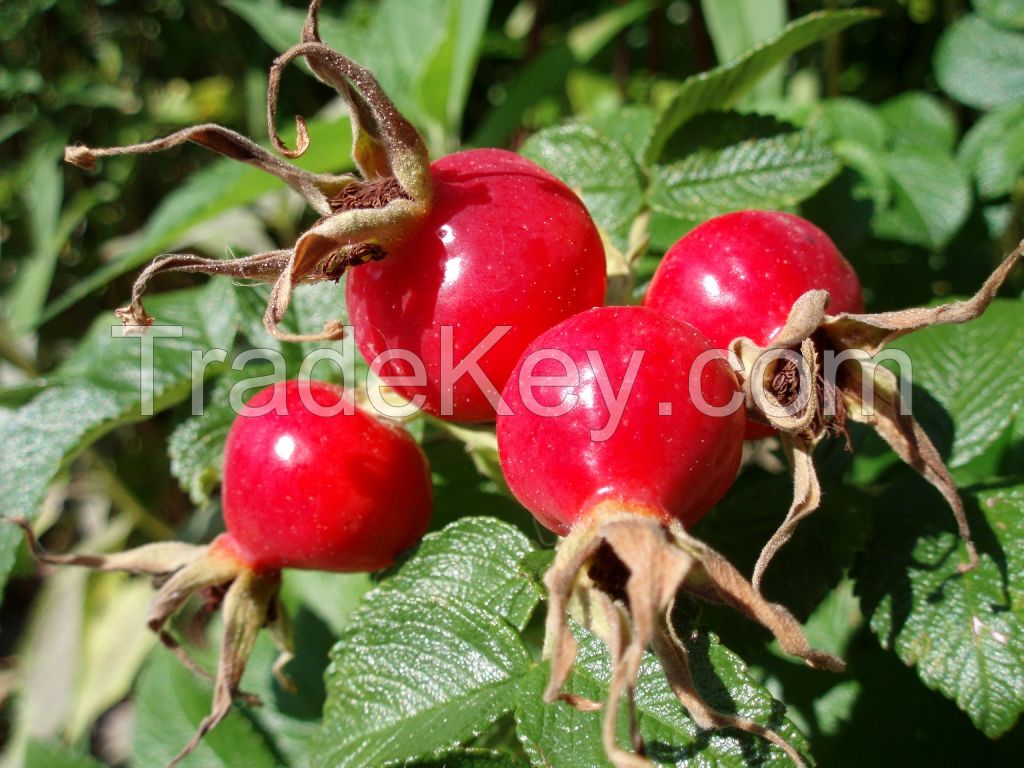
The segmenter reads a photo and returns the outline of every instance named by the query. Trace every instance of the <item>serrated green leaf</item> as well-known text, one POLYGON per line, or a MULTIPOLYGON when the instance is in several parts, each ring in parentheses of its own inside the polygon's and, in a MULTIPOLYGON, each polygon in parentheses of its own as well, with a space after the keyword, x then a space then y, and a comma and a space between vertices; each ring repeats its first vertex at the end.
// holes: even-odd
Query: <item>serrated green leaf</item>
MULTIPOLYGON (((45 391, 16 411, 0 427, 5 445, 10 452, 0 468, 0 491, 4 500, 4 515, 35 515, 50 483, 67 461, 106 430, 116 425, 123 410, 120 400, 115 393, 88 387, 61 387, 45 391)), ((9 525, 1 525, 0 530, 0 585, 4 584, 21 537, 20 531, 9 525)))
MULTIPOLYGON (((141 766, 165 766, 191 738, 199 724, 210 710, 212 691, 210 684, 201 681, 165 648, 157 648, 152 654, 139 680, 135 698, 136 711, 132 744, 134 763, 141 766)), ((247 768, 279 768, 279 762, 265 738, 247 717, 236 708, 202 740, 194 752, 181 763, 182 768, 232 768, 243 765, 247 768)))
POLYGON ((24 768, 104 768, 104 764, 89 755, 74 750, 66 745, 59 743, 33 741, 29 743, 25 757, 24 768))
MULTIPOLYGON (((225 0, 224 5, 248 23, 266 43, 281 53, 300 41, 302 28, 307 14, 306 9, 286 6, 277 0, 225 0)), ((319 14, 320 33, 325 42, 359 61, 364 40, 356 20, 342 19, 330 12, 334 9, 329 8, 319 14)))
MULTIPOLYGON (((427 134, 432 149, 440 154, 456 140, 490 5, 489 0, 422 0, 412 4, 404 0, 383 0, 373 6, 355 7, 340 17, 321 13, 321 34, 324 42, 371 70, 402 113, 427 134)), ((299 41, 305 11, 283 5, 275 0, 229 0, 228 7, 248 22, 275 50, 282 52, 299 41)))
POLYGON ((643 164, 647 146, 655 120, 655 113, 650 107, 639 105, 627 105, 607 114, 595 115, 584 122, 606 138, 616 142, 624 147, 639 169, 643 164))
POLYGON ((937 98, 927 93, 910 91, 888 100, 878 108, 877 114, 887 125, 895 148, 905 147, 952 153, 955 147, 958 133, 956 121, 949 108, 937 98))
MULTIPOLYGON (((612 768, 601 744, 601 713, 584 713, 562 702, 546 704, 543 697, 550 673, 549 665, 543 664, 535 667, 521 685, 515 712, 518 736, 533 766, 544 766, 548 768, 575 768, 580 765, 589 768, 612 768)), ((605 693, 601 686, 578 673, 573 673, 568 686, 573 692, 583 696, 593 696, 596 701, 605 693)), ((621 738, 626 734, 621 723, 618 730, 621 738)))
POLYGON ((809 125, 824 132, 829 138, 862 145, 876 151, 883 151, 889 139, 889 127, 874 107, 860 100, 851 98, 836 98, 821 103, 810 118, 809 125))
POLYGON ((519 759, 509 755, 493 751, 477 749, 467 749, 443 753, 435 757, 431 757, 405 764, 403 768, 527 768, 527 764, 519 759))
POLYGON ((525 66, 505 90, 503 101, 488 112, 468 143, 471 146, 503 146, 519 124, 524 113, 542 97, 559 89, 574 66, 586 64, 624 29, 648 12, 654 4, 648 0, 633 0, 623 5, 618 5, 577 25, 568 34, 566 39, 549 47, 525 66))
POLYGON ((345 628, 349 616, 358 606, 360 600, 373 586, 371 578, 368 574, 358 573, 332 573, 294 570, 285 572, 284 589, 286 594, 294 597, 320 618, 336 636, 345 628))
MULTIPOLYGON (((726 212, 752 208, 778 209, 793 205, 813 194, 838 173, 840 168, 837 156, 811 131, 794 131, 764 138, 755 138, 722 148, 699 149, 681 160, 665 165, 655 165, 651 170, 649 202, 654 218, 667 217, 676 221, 697 223, 726 212)), ((684 234, 685 229, 675 234, 676 238, 684 234)))
POLYGON ((454 746, 480 733, 511 707, 519 682, 529 669, 530 655, 518 634, 539 600, 539 587, 517 564, 533 548, 523 535, 510 526, 492 518, 466 518, 426 537, 412 556, 364 598, 333 650, 327 676, 328 698, 313 754, 315 765, 327 767, 377 765, 419 757, 454 746))
POLYGON ((236 415, 229 405, 227 391, 236 381, 235 377, 225 375, 216 384, 201 413, 190 417, 177 426, 168 440, 168 453, 171 464, 171 471, 194 504, 201 506, 208 502, 211 494, 220 483, 223 463, 223 451, 228 432, 236 415))
POLYGON ((692 77, 683 82, 667 106, 659 114, 647 152, 647 160, 650 165, 657 161, 670 138, 693 117, 704 112, 730 108, 766 74, 796 52, 846 28, 874 17, 875 12, 864 10, 814 13, 792 22, 776 37, 756 47, 737 60, 692 77))
MULTIPOLYGON (((701 10, 719 62, 724 63, 735 59, 764 40, 777 36, 783 29, 787 20, 786 3, 781 0, 701 0, 701 10)), ((755 110, 759 105, 770 105, 783 97, 785 70, 780 66, 767 74, 754 86, 741 106, 755 110)))
POLYGON ((910 92, 890 100, 877 109, 853 99, 834 100, 821 106, 810 124, 834 140, 834 149, 848 165, 858 171, 864 181, 852 191, 855 197, 871 199, 876 208, 871 227, 877 236, 938 250, 945 246, 962 226, 971 209, 971 189, 963 171, 952 155, 957 133, 956 123, 948 109, 932 96, 917 92, 910 92))
POLYGON ((877 210, 871 224, 876 235, 937 250, 945 246, 962 226, 970 211, 972 197, 969 183, 963 170, 952 157, 941 152, 915 147, 878 156, 881 165, 890 181, 892 193, 890 206, 877 210))
POLYGON ((315 754, 318 766, 380 765, 457 744, 482 732, 490 723, 510 708, 510 701, 529 663, 529 654, 512 628, 471 604, 444 606, 442 616, 438 606, 419 598, 398 598, 375 610, 368 608, 355 617, 351 629, 343 633, 328 672, 329 696, 315 754))
POLYGON ((881 210, 888 208, 892 199, 891 182, 882 160, 891 141, 889 126, 874 106, 855 98, 833 98, 821 103, 808 119, 808 127, 829 140, 834 152, 843 159, 843 163, 860 174, 861 181, 853 185, 849 194, 856 200, 870 200, 876 209, 881 210))
POLYGON ((1024 708, 1024 485, 1007 485, 963 496, 969 504, 969 519, 982 558, 978 569, 962 575, 956 570, 966 559, 944 500, 921 480, 910 473, 878 501, 875 537, 855 572, 857 590, 873 630, 884 647, 893 649, 907 665, 913 665, 924 683, 953 700, 987 736, 993 739, 1013 727, 1024 708))
MULTIPOLYGON (((34 517, 53 478, 79 452, 117 425, 136 422, 150 416, 142 412, 143 402, 141 382, 143 342, 138 338, 121 338, 119 321, 111 314, 100 315, 73 354, 47 381, 49 388, 17 410, 0 427, 7 456, 0 468, 0 496, 5 500, 4 513, 11 516, 34 517)), ((181 337, 145 339, 153 343, 152 393, 154 413, 187 398, 192 388, 192 351, 229 347, 235 332, 233 292, 229 281, 217 280, 201 289, 159 295, 152 298, 150 308, 164 326, 180 326, 181 337)), ((5 579, 21 534, 11 525, 0 526, 0 586, 5 579)), ((205 370, 208 375, 218 370, 215 365, 205 370)))
POLYGON ((517 629, 523 629, 541 597, 540 586, 519 563, 535 549, 525 536, 507 523, 489 517, 473 517, 456 521, 439 532, 426 536, 416 550, 415 555, 374 590, 375 599, 381 599, 379 595, 391 593, 422 597, 436 602, 455 603, 471 603, 497 615, 517 629))
POLYGON ((413 87, 408 89, 420 103, 422 112, 438 129, 438 134, 431 144, 449 150, 456 146, 463 111, 479 52, 479 42, 485 27, 490 9, 490 0, 449 0, 441 11, 446 14, 445 28, 433 52, 419 68, 413 87))
POLYGON ((82 634, 76 638, 81 660, 76 682, 76 694, 68 725, 68 735, 73 741, 81 738, 105 711, 119 702, 130 692, 131 686, 149 651, 156 644, 156 638, 141 619, 145 614, 153 594, 151 586, 144 581, 119 573, 91 574, 87 599, 84 605, 85 619, 82 634))
POLYGON ((977 12, 993 23, 1002 26, 1020 29, 1024 28, 1024 3, 1019 0, 973 0, 973 4, 977 12))
MULTIPOLYGON (((636 694, 636 710, 648 757, 660 766, 708 765, 713 766, 791 766, 785 754, 764 740, 730 730, 702 731, 689 717, 665 681, 664 673, 656 659, 648 653, 641 668, 636 694)), ((601 748, 601 712, 582 713, 562 702, 546 704, 542 697, 548 674, 547 664, 536 667, 523 684, 516 709, 517 733, 534 766, 549 768, 606 768, 610 765, 601 748)), ((696 632, 683 635, 697 688, 709 703, 724 712, 736 714, 777 729, 797 749, 806 753, 807 743, 793 725, 783 717, 781 705, 747 675, 743 662, 708 633, 696 632)), ((610 671, 605 643, 580 630, 577 664, 566 688, 573 693, 600 701, 605 697, 610 671)), ((628 723, 624 706, 619 725, 619 737, 622 744, 628 743, 628 723)))
POLYGON ((642 180, 639 171, 624 146, 599 134, 594 128, 580 124, 570 124, 541 131, 531 137, 520 150, 522 154, 546 168, 580 193, 593 218, 607 233, 625 233, 643 206, 642 180))
POLYGON ((892 344, 892 348, 904 351, 912 364, 912 382, 923 391, 915 394, 913 409, 915 415, 939 446, 950 451, 946 462, 955 470, 981 455, 998 441, 1024 407, 1024 306, 1023 302, 1012 300, 996 300, 980 318, 965 324, 932 327, 910 335, 892 344))
POLYGON ((1024 104, 1011 104, 981 117, 964 137, 958 152, 958 158, 963 165, 974 177, 980 197, 985 200, 992 200, 1010 194, 1024 171, 1024 104))
POLYGON ((1019 102, 1024 98, 1024 35, 994 26, 980 16, 969 13, 947 28, 938 42, 934 58, 935 75, 943 90, 958 101, 976 108, 988 109, 1019 102))

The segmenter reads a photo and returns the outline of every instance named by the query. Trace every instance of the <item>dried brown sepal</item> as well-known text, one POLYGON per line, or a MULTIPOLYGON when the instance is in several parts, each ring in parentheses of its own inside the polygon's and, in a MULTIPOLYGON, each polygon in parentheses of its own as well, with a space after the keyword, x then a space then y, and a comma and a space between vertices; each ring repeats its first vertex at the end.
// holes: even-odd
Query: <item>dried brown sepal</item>
POLYGON ((432 203, 432 187, 427 149, 416 129, 400 114, 369 71, 320 42, 317 28, 318 0, 311 1, 301 42, 277 58, 270 69, 267 114, 272 144, 289 159, 301 155, 310 144, 304 118, 296 117, 298 142, 296 150, 287 149, 277 132, 275 123, 281 72, 296 58, 305 58, 316 76, 339 92, 349 106, 353 133, 352 157, 361 175, 311 173, 287 162, 235 131, 213 124, 195 126, 146 143, 112 148, 67 147, 64 160, 85 169, 93 169, 97 158, 154 152, 192 142, 275 175, 301 194, 322 218, 298 237, 294 247, 239 259, 218 260, 189 255, 171 255, 158 258, 136 279, 130 304, 116 313, 126 325, 144 327, 153 324, 141 300, 150 279, 163 272, 182 271, 247 279, 274 284, 263 321, 270 333, 285 341, 316 341, 343 337, 343 322, 330 320, 317 334, 289 334, 280 328, 296 285, 338 280, 348 268, 382 257, 426 216, 432 203))
POLYGON ((819 507, 821 500, 821 490, 813 462, 813 452, 814 444, 799 435, 782 434, 781 442, 793 474, 794 493, 790 508, 785 519, 762 549, 755 564, 751 580, 753 587, 760 593, 764 572, 777 551, 789 541, 801 521, 819 507))
POLYGON ((943 305, 874 314, 826 314, 828 295, 823 291, 809 291, 797 300, 782 331, 769 347, 761 347, 748 338, 737 338, 729 346, 740 362, 737 374, 743 386, 749 415, 780 430, 794 476, 794 500, 784 522, 764 547, 755 566, 752 582, 759 591, 764 572, 777 551, 789 540, 800 521, 818 508, 821 493, 812 460, 813 447, 829 433, 845 434, 845 421, 850 420, 871 425, 899 456, 939 490, 950 505, 969 558, 959 569, 962 573, 978 566, 978 555, 956 486, 936 446, 904 407, 897 376, 872 359, 892 340, 929 326, 964 323, 981 316, 1016 265, 1022 260, 1023 242, 997 268, 972 298, 943 305), (797 403, 781 403, 769 380, 780 363, 767 361, 764 353, 800 348, 798 371, 810 396, 797 403), (834 372, 822 360, 826 352, 835 356, 834 372))
POLYGON ((544 656, 551 661, 551 675, 545 693, 545 701, 561 700, 588 712, 602 705, 562 691, 575 663, 577 648, 568 620, 570 616, 607 643, 612 672, 602 725, 604 748, 615 768, 650 768, 651 764, 644 756, 632 704, 644 652, 651 647, 660 659, 672 691, 701 728, 732 727, 767 739, 784 750, 797 765, 804 764, 799 754, 777 732, 748 720, 717 712, 698 694, 689 668, 686 649, 675 635, 670 618, 677 595, 682 591, 706 600, 728 604, 771 630, 786 652, 804 659, 810 666, 842 671, 842 660, 809 647, 799 624, 783 606, 766 602, 748 581, 717 552, 686 533, 678 523, 665 524, 658 515, 606 502, 590 511, 583 523, 561 542, 554 563, 544 578, 549 594, 544 656), (623 697, 629 703, 633 751, 623 749, 616 740, 616 722, 623 697))
POLYGON ((212 710, 202 721, 192 739, 168 764, 168 768, 177 765, 194 750, 205 736, 229 714, 238 690, 247 661, 252 652, 259 631, 267 622, 268 613, 280 587, 280 575, 278 571, 273 577, 244 568, 237 574, 228 590, 223 604, 224 626, 217 672, 215 678, 212 710))
POLYGON ((171 542, 151 544, 123 552, 106 555, 69 554, 61 555, 52 554, 41 547, 28 521, 20 518, 4 518, 22 528, 34 557, 40 562, 55 565, 79 565, 102 571, 119 571, 150 575, 158 589, 147 614, 147 624, 165 646, 172 650, 188 669, 202 678, 214 680, 214 696, 210 713, 202 722, 193 738, 169 764, 168 768, 177 764, 194 750, 204 736, 229 714, 233 700, 240 700, 251 705, 260 705, 259 698, 238 689, 259 630, 267 625, 281 654, 274 666, 274 673, 288 690, 294 688, 283 673, 283 667, 291 657, 290 625, 279 599, 280 571, 258 572, 248 568, 216 541, 207 547, 171 542), (166 628, 167 622, 193 595, 211 589, 223 592, 224 629, 217 671, 213 676, 195 662, 166 628))
POLYGON ((790 366, 798 381, 814 381, 816 371, 816 351, 812 338, 820 323, 828 302, 828 294, 824 291, 810 291, 801 296, 795 303, 783 328, 769 346, 761 347, 748 338, 741 337, 732 341, 729 348, 738 364, 737 374, 743 392, 748 414, 784 432, 799 433, 811 428, 814 417, 818 410, 820 393, 813 387, 803 387, 793 399, 783 396, 776 384, 784 368, 790 366))

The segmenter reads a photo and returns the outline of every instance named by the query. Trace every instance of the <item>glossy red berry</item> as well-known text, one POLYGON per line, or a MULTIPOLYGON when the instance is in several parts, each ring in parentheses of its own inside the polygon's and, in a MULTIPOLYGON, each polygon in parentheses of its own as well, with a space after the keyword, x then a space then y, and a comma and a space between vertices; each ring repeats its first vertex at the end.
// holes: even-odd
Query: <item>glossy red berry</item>
POLYGON ((512 492, 544 526, 563 536, 600 501, 620 502, 623 508, 651 511, 665 519, 676 518, 689 527, 723 496, 738 472, 744 420, 736 379, 723 358, 713 354, 697 359, 711 348, 704 336, 689 325, 642 307, 604 307, 583 312, 542 334, 527 349, 502 393, 513 414, 497 418, 497 435, 502 466, 512 492), (531 377, 565 377, 561 382, 531 387, 531 377), (701 405, 701 401, 727 413, 717 415, 701 405), (627 371, 635 378, 630 387, 627 371))
POLYGON ((809 290, 824 289, 830 294, 829 313, 863 312, 862 288, 854 270, 823 231, 803 218, 787 213, 749 210, 714 217, 686 234, 670 248, 656 271, 643 304, 697 327, 716 348, 725 349, 733 339, 744 335, 763 347, 781 330, 796 299, 809 290))
POLYGON ((250 399, 229 430, 224 458, 223 511, 228 534, 217 545, 231 549, 248 567, 259 570, 291 568, 349 572, 378 570, 392 564, 397 554, 416 543, 427 527, 432 507, 432 485, 425 457, 413 438, 402 428, 384 421, 352 405, 351 392, 325 383, 292 381, 263 389, 250 399), (280 407, 287 412, 265 411, 269 406, 280 407), (332 416, 319 409, 336 411, 332 416))
POLYGON ((479 149, 452 154, 431 164, 435 200, 429 217, 399 248, 392 248, 384 259, 363 265, 349 272, 346 300, 358 347, 368 362, 387 350, 403 350, 423 362, 422 372, 407 360, 386 361, 380 370, 386 376, 416 377, 421 374, 423 379, 394 387, 405 398, 423 397, 422 407, 432 413, 457 420, 478 421, 494 419, 496 407, 468 372, 452 384, 452 368, 474 361, 474 348, 481 352, 479 369, 498 395, 525 346, 542 332, 575 313, 603 303, 606 282, 604 252, 598 232, 580 200, 564 183, 530 161, 505 150, 479 149), (476 347, 501 326, 511 326, 490 348, 476 347), (445 345, 452 353, 445 360, 445 345))

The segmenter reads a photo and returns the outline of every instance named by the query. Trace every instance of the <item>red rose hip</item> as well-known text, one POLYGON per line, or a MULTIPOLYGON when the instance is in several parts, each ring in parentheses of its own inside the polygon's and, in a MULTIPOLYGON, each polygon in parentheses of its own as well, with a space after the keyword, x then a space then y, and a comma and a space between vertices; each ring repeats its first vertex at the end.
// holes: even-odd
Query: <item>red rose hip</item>
POLYGON ((577 312, 603 303, 606 283, 604 251, 598 232, 581 201, 564 183, 534 163, 511 152, 495 149, 478 149, 456 153, 435 161, 431 166, 434 194, 433 205, 426 221, 381 260, 368 263, 349 272, 347 288, 347 304, 358 347, 368 362, 391 349, 415 359, 382 360, 381 373, 388 377, 409 377, 394 389, 410 400, 419 396, 423 408, 436 415, 463 421, 487 421, 495 418, 495 400, 524 348, 539 334, 577 312))
POLYGON ((928 326, 967 322, 981 315, 1022 257, 1023 245, 1008 255, 972 298, 937 307, 864 314, 860 282, 851 267, 824 232, 798 216, 779 212, 743 211, 713 218, 688 233, 671 248, 656 271, 644 305, 695 324, 717 347, 735 352, 736 372, 749 398, 748 437, 779 434, 794 476, 794 495, 787 517, 763 548, 754 567, 752 583, 758 589, 767 566, 803 520, 820 506, 821 492, 812 458, 816 444, 829 435, 845 436, 850 451, 849 421, 869 424, 907 464, 917 470, 942 493, 952 509, 968 557, 961 570, 975 568, 979 561, 966 514, 954 481, 938 449, 910 413, 902 398, 903 385, 890 369, 870 362, 893 340, 928 326))
POLYGON ((228 714, 259 631, 266 625, 282 653, 273 670, 285 687, 291 686, 280 670, 292 655, 289 622, 279 595, 282 568, 369 572, 391 565, 400 551, 414 544, 427 528, 432 506, 431 482, 425 458, 410 434, 355 407, 350 391, 324 383, 291 381, 258 391, 233 422, 226 443, 222 496, 226 531, 207 547, 175 542, 159 542, 111 555, 51 555, 40 548, 27 521, 19 521, 38 559, 47 562, 150 574, 159 588, 146 618, 151 629, 183 658, 186 654, 165 626, 171 617, 194 593, 206 596, 205 610, 223 606, 224 628, 211 713, 203 720, 191 742, 171 761, 173 766, 194 750, 200 740, 228 714))
POLYGON ((654 275, 643 305, 694 325, 719 349, 725 349, 733 339, 744 335, 763 347, 782 329, 795 301, 806 292, 817 288, 830 292, 829 313, 863 312, 862 288, 854 270, 823 231, 803 218, 788 213, 750 210, 726 214, 710 219, 686 234, 669 249, 654 275))
POLYGON ((290 382, 262 390, 252 398, 233 423, 226 442, 223 490, 223 510, 226 528, 240 557, 251 567, 261 570, 291 568, 331 571, 374 571, 391 565, 398 553, 414 544, 426 530, 431 512, 431 479, 424 455, 409 433, 354 406, 350 391, 323 382, 290 382), (286 411, 266 410, 280 404, 286 411))
POLYGON ((642 761, 619 746, 616 736, 620 701, 631 700, 646 649, 657 653, 672 689, 702 727, 735 727, 771 740, 799 764, 799 754, 770 728, 712 710, 695 690, 685 655, 668 617, 679 591, 732 605, 771 629, 786 651, 818 667, 841 668, 840 660, 809 648, 797 621, 780 606, 768 604, 725 559, 686 531, 729 489, 739 465, 745 419, 736 378, 725 360, 696 328, 643 307, 603 307, 580 313, 540 335, 527 349, 502 392, 511 413, 498 415, 497 428, 499 455, 510 489, 543 525, 565 537, 545 578, 549 599, 544 648, 552 663, 545 700, 561 699, 588 712, 602 705, 562 692, 575 661, 576 641, 566 619, 572 599, 579 610, 573 615, 608 644, 612 672, 602 730, 604 747, 613 765, 639 765, 642 761))
MULTIPOLYGON (((665 255, 652 280, 644 305, 696 326, 719 349, 726 349, 733 339, 743 336, 764 347, 783 328, 795 301, 808 290, 823 289, 830 293, 830 312, 863 312, 862 290, 856 274, 828 236, 814 224, 798 216, 780 212, 749 210, 720 215, 703 223, 678 240, 665 255)), ((745 433, 750 440, 775 434, 773 428, 750 420, 745 433)))
POLYGON ((548 528, 563 536, 600 501, 609 500, 691 525, 724 495, 738 471, 744 422, 742 402, 734 375, 722 357, 711 355, 709 343, 694 327, 641 307, 603 307, 584 312, 542 334, 529 346, 502 394, 514 415, 499 417, 497 433, 503 469, 513 494, 548 528), (565 376, 565 384, 532 387, 530 381, 565 376), (565 413, 551 415, 555 408, 565 413))

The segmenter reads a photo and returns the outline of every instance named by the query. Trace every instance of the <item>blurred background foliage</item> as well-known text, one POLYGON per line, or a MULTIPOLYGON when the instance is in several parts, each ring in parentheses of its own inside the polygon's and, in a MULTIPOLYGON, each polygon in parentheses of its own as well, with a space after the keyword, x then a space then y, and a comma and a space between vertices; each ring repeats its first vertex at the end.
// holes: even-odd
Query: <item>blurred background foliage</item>
MULTIPOLYGON (((351 0, 326 3, 321 29, 325 41, 369 67, 427 138, 434 156, 468 145, 520 148, 577 187, 614 246, 634 262, 624 298, 636 300, 667 245, 702 218, 739 207, 797 207, 833 237, 859 270, 873 311, 972 292, 1024 230, 1024 6, 1014 0, 703 0, 351 0), (685 132, 667 134, 660 152, 644 156, 655 112, 673 107, 685 78, 729 62, 807 13, 871 6, 883 16, 798 48, 731 104, 731 115, 692 116, 685 132), (731 169, 752 170, 742 184, 714 187, 731 169)), ((72 353, 96 316, 124 303, 138 267, 162 252, 186 250, 220 256, 287 246, 313 217, 282 185, 189 146, 155 155, 104 160, 92 175, 61 163, 65 143, 104 146, 139 142, 197 122, 215 121, 264 141, 267 68, 272 58, 298 39, 305 4, 275 0, 22 1, 0 4, 0 418, 8 427, 32 395, 69 383, 109 351, 110 342, 72 353)), ((204 709, 202 690, 159 654, 136 679, 153 643, 140 622, 149 587, 119 576, 65 572, 43 578, 21 551, 0 613, 0 733, 6 738, 6 765, 90 766, 90 753, 114 764, 157 765, 204 709), (187 716, 164 701, 171 687, 192 704, 187 716), (136 706, 149 713, 131 731, 136 706), (155 722, 180 735, 160 738, 155 722)), ((97 443, 81 437, 96 426, 88 420, 52 463, 59 482, 46 493, 40 523, 52 548, 108 549, 170 535, 203 541, 217 527, 218 454, 228 422, 223 413, 198 422, 180 405, 149 419, 111 417, 97 443)), ((231 765, 232 739, 255 743, 247 765, 296 763, 321 708, 323 655, 369 580, 298 574, 287 583, 312 660, 304 699, 281 698, 259 715, 236 713, 197 755, 195 765, 231 765)), ((869 670, 857 687, 825 690, 778 664, 764 644, 722 634, 772 687, 784 676, 800 726, 822 744, 824 764, 846 764, 880 726, 899 727, 900 714, 883 692, 914 676, 872 642, 858 619, 845 636, 856 669, 869 670)), ((538 534, 517 505, 502 495, 486 435, 435 426, 422 435, 436 471, 439 526, 469 512, 487 511, 538 534)), ((944 697, 918 686, 910 742, 948 765, 959 755, 998 760, 1020 743, 1019 728, 1000 747, 987 740, 944 697)), ((279 116, 310 116, 314 144, 301 164, 314 169, 348 168, 348 125, 337 99, 296 66, 286 74, 279 116)), ((185 307, 195 315, 232 301, 247 344, 263 344, 253 290, 213 294, 185 307)), ((304 317, 337 312, 344 292, 331 286, 309 299, 304 317)), ((831 611, 851 610, 845 586, 823 603, 831 611)), ((204 281, 171 275, 160 288, 188 288, 204 281)), ((498 726, 481 744, 503 744, 507 736, 498 726)), ((882 472, 864 464, 857 467, 868 483, 882 472)), ((850 467, 838 458, 836 476, 850 467)))

